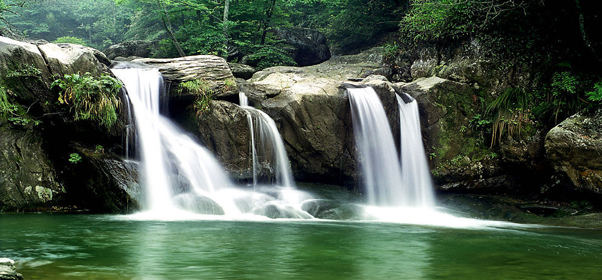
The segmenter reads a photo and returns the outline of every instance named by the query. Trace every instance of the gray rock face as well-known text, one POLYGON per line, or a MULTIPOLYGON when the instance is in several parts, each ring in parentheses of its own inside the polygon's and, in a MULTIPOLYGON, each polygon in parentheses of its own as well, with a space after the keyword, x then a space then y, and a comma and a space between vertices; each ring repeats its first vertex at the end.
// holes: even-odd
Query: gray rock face
POLYGON ((216 155, 218 159, 230 173, 231 176, 239 179, 252 178, 252 164, 250 154, 250 135, 246 112, 237 105, 226 101, 210 101, 210 110, 199 116, 197 121, 199 134, 199 138, 204 145, 216 155))
POLYGON ((230 62, 228 64, 231 70, 234 77, 239 78, 246 79, 250 79, 257 70, 253 67, 248 65, 238 63, 234 63, 230 62))
POLYGON ((23 131, 12 129, 0 123, 0 212, 16 210, 31 207, 49 207, 56 204, 61 201, 61 196, 65 195, 65 190, 57 175, 53 164, 42 147, 42 140, 40 135, 33 131, 23 131))
POLYGON ((15 262, 11 259, 5 258, 0 258, 0 280, 21 280, 23 279, 23 275, 17 272, 14 266, 15 262))
POLYGON ((483 47, 477 39, 464 42, 453 48, 440 49, 430 48, 420 50, 416 52, 408 65, 405 61, 395 62, 395 68, 405 68, 400 72, 407 71, 411 72, 411 80, 435 76, 457 82, 465 83, 476 88, 487 88, 492 90, 497 90, 518 84, 526 84, 530 79, 528 72, 521 68, 505 69, 498 66, 504 62, 497 61, 486 56, 483 47))
POLYGON ((108 58, 112 60, 118 57, 128 57, 135 56, 141 58, 146 58, 151 57, 152 53, 157 51, 159 47, 158 41, 151 41, 136 40, 132 41, 128 41, 113 45, 110 46, 102 51, 108 58))
POLYGON ((0 37, 0 83, 17 103, 27 110, 32 119, 41 123, 35 128, 31 124, 24 129, 0 119, 0 144, 2 152, 0 158, 0 210, 30 210, 42 207, 46 209, 75 205, 97 211, 110 212, 122 211, 135 204, 135 191, 124 190, 123 184, 133 185, 136 179, 124 180, 123 174, 117 166, 124 165, 121 159, 116 158, 112 161, 96 161, 95 157, 89 161, 88 166, 73 176, 69 176, 72 167, 68 160, 69 155, 82 147, 89 147, 102 144, 107 151, 120 149, 123 126, 116 126, 110 131, 102 130, 96 123, 85 121, 74 121, 72 114, 64 113, 56 104, 58 96, 56 92, 50 89, 50 85, 57 75, 89 72, 93 74, 110 73, 108 66, 111 62, 100 52, 90 48, 69 44, 43 44, 37 46, 0 37))
MULTIPOLYGON (((357 170, 357 163, 349 103, 341 84, 351 78, 361 80, 381 68, 382 55, 371 53, 333 59, 318 65, 303 67, 274 67, 255 73, 252 79, 240 87, 257 107, 262 109, 275 120, 286 146, 293 170, 296 179, 338 183, 355 185, 357 170)), ((388 114, 393 120, 389 122, 398 136, 398 113, 394 91, 384 77, 364 79, 362 83, 369 84, 376 90, 385 106, 388 114)))
POLYGON ((133 62, 138 62, 158 67, 165 81, 172 84, 172 88, 183 82, 198 80, 205 82, 210 90, 214 91, 213 98, 228 98, 237 94, 236 83, 235 79, 226 61, 222 57, 207 55, 197 55, 177 58, 165 59, 151 59, 149 58, 133 60, 133 62))
POLYGON ((52 74, 62 76, 66 74, 83 73, 88 72, 94 75, 98 75, 102 73, 110 73, 108 66, 111 64, 109 59, 101 52, 95 49, 79 45, 62 43, 60 44, 46 44, 38 46, 52 74))
POLYGON ((306 66, 318 64, 328 60, 331 56, 330 51, 326 42, 326 37, 321 33, 315 30, 299 28, 292 28, 290 29, 276 29, 272 31, 277 37, 284 40, 293 47, 291 50, 291 54, 298 66, 306 66))
POLYGON ((598 110, 595 114, 591 115, 581 114, 577 114, 567 119, 548 132, 545 141, 545 149, 550 163, 561 179, 564 184, 580 192, 586 193, 602 194, 602 110, 598 110))

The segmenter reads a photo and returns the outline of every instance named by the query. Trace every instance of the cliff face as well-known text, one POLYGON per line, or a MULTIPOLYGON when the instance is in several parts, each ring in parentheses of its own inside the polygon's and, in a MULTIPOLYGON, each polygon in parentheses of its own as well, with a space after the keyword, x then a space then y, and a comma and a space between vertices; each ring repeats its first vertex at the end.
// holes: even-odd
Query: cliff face
POLYGON ((122 119, 109 130, 91 121, 75 121, 73 114, 67 107, 58 104, 58 90, 51 87, 53 81, 67 74, 88 73, 94 76, 103 74, 111 75, 109 68, 110 61, 99 51, 78 45, 64 44, 48 44, 36 45, 19 42, 0 36, 0 83, 2 109, 0 123, 0 148, 2 152, 0 160, 0 211, 24 211, 36 209, 50 210, 73 209, 86 209, 92 211, 113 212, 124 211, 131 206, 134 210, 138 204, 129 195, 135 196, 135 191, 129 191, 124 182, 133 182, 126 180, 113 180, 117 175, 115 166, 125 165, 119 158, 114 162, 110 152, 120 152, 125 125, 122 119), (99 201, 98 194, 103 192, 111 194, 103 197, 99 201), (83 168, 83 165, 93 164, 91 168, 83 168), (70 157, 73 153, 80 158, 70 157))
MULTIPOLYGON (((495 67, 498 63, 480 55, 478 43, 468 42, 452 50, 437 51, 425 49, 414 56, 400 56, 392 63, 386 61, 381 47, 355 55, 334 57, 321 64, 304 67, 273 67, 256 73, 249 80, 235 79, 225 60, 212 56, 154 60, 144 59, 138 61, 158 67, 171 86, 169 114, 213 152, 234 178, 245 181, 252 178, 249 143, 251 139, 245 113, 238 105, 238 91, 246 93, 252 106, 261 109, 274 119, 281 134, 297 180, 334 183, 359 191, 358 159, 354 142, 349 103, 341 84, 349 82, 372 86, 383 102, 393 134, 399 138, 398 111, 395 95, 405 91, 419 102, 424 143, 437 189, 480 193, 545 192, 559 186, 571 193, 600 194, 601 181, 598 175, 602 170, 596 163, 599 124, 595 117, 579 116, 572 118, 571 129, 566 122, 549 132, 529 122, 521 134, 505 135, 492 147, 490 132, 484 131, 483 100, 492 100, 504 87, 529 80, 528 72, 521 68, 503 72, 495 67), (186 82, 202 80, 204 91, 192 90, 183 86, 186 82), (201 112, 194 102, 206 102, 201 112)), ((4 115, 0 122, 0 210, 5 211, 40 209, 84 209, 103 212, 125 212, 138 209, 142 201, 136 165, 123 160, 127 122, 123 107, 118 123, 108 130, 91 121, 75 121, 69 110, 57 104, 58 92, 50 85, 57 77, 75 73, 110 74, 106 57, 96 50, 69 44, 48 44, 37 46, 0 37, 0 84, 5 95, 20 109, 18 117, 4 115)))

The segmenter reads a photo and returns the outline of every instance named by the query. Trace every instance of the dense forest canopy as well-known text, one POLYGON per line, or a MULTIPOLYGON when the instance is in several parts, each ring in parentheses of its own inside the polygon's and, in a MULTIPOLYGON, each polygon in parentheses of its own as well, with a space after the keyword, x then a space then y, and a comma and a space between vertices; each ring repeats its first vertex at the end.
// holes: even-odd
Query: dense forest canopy
POLYGON ((374 45, 384 45, 388 56, 395 57, 411 54, 412 50, 432 46, 442 48, 473 40, 480 42, 487 56, 503 61, 505 68, 521 67, 532 69, 531 88, 525 85, 510 85, 518 88, 509 92, 525 94, 542 119, 557 121, 602 99, 602 84, 600 78, 602 58, 601 1, 585 0, 559 1, 543 0, 286 0, 6 0, 0 0, 0 27, 7 33, 16 33, 26 37, 57 42, 71 42, 90 46, 101 50, 113 44, 131 40, 147 40, 158 41, 160 47, 152 55, 162 57, 202 54, 220 55, 236 62, 243 56, 262 61, 260 68, 276 65, 295 65, 294 61, 287 52, 282 40, 270 31, 282 28, 309 28, 322 32, 335 55, 352 53, 374 45))

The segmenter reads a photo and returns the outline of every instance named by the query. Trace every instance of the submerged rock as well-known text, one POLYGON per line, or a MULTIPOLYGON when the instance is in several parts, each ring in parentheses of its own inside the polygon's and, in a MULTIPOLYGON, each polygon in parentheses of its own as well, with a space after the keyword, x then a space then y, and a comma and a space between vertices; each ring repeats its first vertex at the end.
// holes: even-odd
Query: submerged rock
POLYGON ((6 258, 0 258, 0 280, 20 280, 24 279, 22 274, 18 273, 15 268, 14 264, 14 260, 6 258))
POLYGON ((199 214, 216 215, 224 215, 225 213, 222 207, 218 203, 211 199, 207 197, 191 193, 182 193, 175 196, 173 200, 176 205, 184 210, 199 214))
POLYGON ((252 211, 253 214, 264 216, 274 219, 282 218, 287 219, 311 219, 312 216, 300 209, 293 207, 289 205, 280 205, 273 203, 268 203, 262 206, 254 208, 252 211))
POLYGON ((301 209, 307 212, 316 218, 322 219, 337 220, 345 220, 362 219, 363 211, 362 207, 354 204, 339 201, 322 199, 315 199, 306 201, 301 205, 301 209))

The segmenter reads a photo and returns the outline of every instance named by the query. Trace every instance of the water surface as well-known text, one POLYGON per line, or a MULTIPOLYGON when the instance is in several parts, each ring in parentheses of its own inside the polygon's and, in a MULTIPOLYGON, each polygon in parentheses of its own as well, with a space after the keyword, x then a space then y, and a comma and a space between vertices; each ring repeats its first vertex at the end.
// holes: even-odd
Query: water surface
POLYGON ((602 274, 602 233, 598 230, 559 228, 484 227, 468 229, 370 222, 288 221, 224 221, 198 220, 176 221, 133 220, 125 216, 45 214, 0 214, 0 256, 15 259, 20 273, 27 279, 599 279, 602 274))

